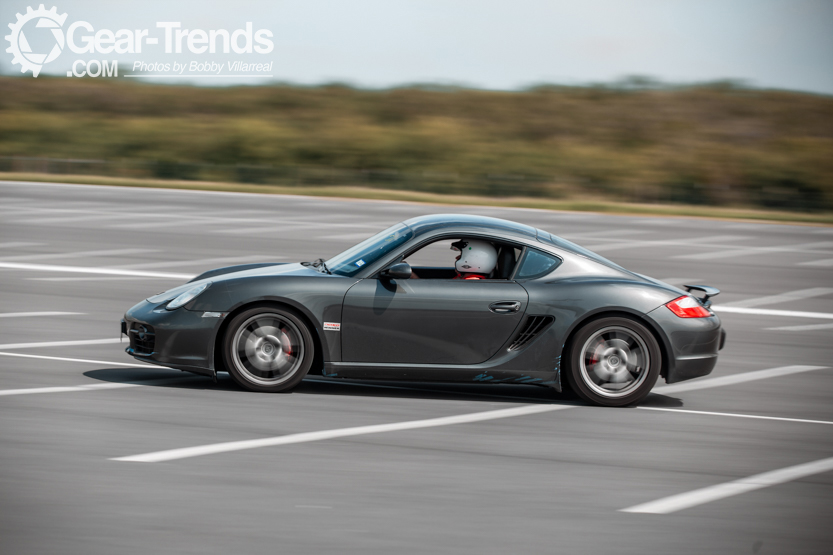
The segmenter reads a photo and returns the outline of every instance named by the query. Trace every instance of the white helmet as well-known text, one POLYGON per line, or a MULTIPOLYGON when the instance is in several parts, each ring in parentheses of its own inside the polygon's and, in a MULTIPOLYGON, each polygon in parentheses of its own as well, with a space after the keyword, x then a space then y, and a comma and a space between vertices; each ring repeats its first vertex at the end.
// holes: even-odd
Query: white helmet
POLYGON ((497 261, 497 253, 495 248, 488 242, 480 240, 472 240, 462 239, 455 242, 451 245, 452 250, 457 250, 462 253, 457 258, 455 266, 457 271, 461 273, 469 273, 490 274, 495 268, 497 261))

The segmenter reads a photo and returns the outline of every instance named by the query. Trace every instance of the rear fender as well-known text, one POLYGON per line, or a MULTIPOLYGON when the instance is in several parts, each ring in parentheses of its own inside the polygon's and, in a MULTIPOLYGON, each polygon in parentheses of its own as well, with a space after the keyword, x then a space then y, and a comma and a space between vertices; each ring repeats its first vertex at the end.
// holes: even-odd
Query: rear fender
POLYGON ((523 284, 530 294, 529 306, 527 310, 528 314, 545 314, 554 316, 556 320, 551 335, 550 359, 559 361, 559 368, 565 350, 576 331, 590 320, 610 315, 618 315, 632 318, 645 324, 655 335, 663 355, 663 369, 669 368, 672 363, 669 339, 658 324, 647 314, 679 296, 679 292, 668 287, 625 279, 613 279, 605 277, 581 277, 550 281, 534 280, 523 284))
POLYGON ((632 319, 644 325, 653 334, 659 345, 662 359, 662 367, 660 375, 664 378, 674 369, 674 358, 669 354, 673 352, 669 338, 662 328, 649 316, 624 307, 605 307, 589 313, 583 318, 573 323, 560 347, 561 351, 558 355, 563 357, 567 348, 576 332, 588 323, 602 318, 613 317, 624 317, 632 319))

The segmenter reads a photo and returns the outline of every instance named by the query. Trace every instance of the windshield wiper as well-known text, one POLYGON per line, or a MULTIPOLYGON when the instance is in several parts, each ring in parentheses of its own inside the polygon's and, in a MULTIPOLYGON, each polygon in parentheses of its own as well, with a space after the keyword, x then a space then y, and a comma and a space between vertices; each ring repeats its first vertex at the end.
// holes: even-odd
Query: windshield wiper
POLYGON ((327 267, 323 258, 319 258, 314 261, 310 262, 301 262, 302 265, 306 266, 310 266, 317 269, 318 271, 322 271, 328 274, 332 274, 327 267))

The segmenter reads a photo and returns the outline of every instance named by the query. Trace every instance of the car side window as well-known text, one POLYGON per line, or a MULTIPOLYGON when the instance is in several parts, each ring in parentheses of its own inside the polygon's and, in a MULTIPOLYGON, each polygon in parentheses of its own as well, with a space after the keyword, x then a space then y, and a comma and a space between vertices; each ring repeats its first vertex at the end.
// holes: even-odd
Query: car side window
POLYGON ((533 279, 547 274, 556 268, 561 263, 561 259, 557 257, 534 249, 528 248, 521 262, 514 279, 533 279))
MULTIPOLYGON (((456 261, 461 254, 458 247, 452 249, 452 245, 461 240, 469 239, 468 236, 455 236, 451 238, 443 238, 427 244, 403 257, 402 261, 408 263, 412 269, 412 278, 425 279, 460 279, 460 275, 456 269, 456 261)), ((489 243, 494 247, 497 256, 496 265, 484 279, 508 279, 514 269, 521 250, 505 243, 489 238, 471 237, 470 239, 478 239, 489 243)))
POLYGON ((453 267, 455 254, 451 249, 451 244, 457 239, 447 239, 434 242, 409 255, 404 261, 409 263, 413 267, 453 267))

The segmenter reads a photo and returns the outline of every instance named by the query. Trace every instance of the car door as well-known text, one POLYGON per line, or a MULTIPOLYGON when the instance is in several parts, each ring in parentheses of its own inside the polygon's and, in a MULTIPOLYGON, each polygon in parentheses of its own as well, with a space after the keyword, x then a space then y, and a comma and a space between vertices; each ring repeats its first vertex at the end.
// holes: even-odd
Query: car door
POLYGON ((499 280, 402 279, 398 280, 369 278, 358 281, 346 294, 342 314, 342 358, 343 362, 471 365, 487 361, 510 338, 522 319, 528 302, 528 296, 524 288, 512 281, 499 280))

